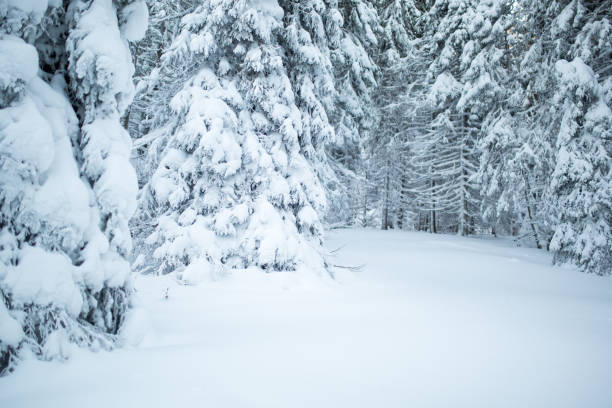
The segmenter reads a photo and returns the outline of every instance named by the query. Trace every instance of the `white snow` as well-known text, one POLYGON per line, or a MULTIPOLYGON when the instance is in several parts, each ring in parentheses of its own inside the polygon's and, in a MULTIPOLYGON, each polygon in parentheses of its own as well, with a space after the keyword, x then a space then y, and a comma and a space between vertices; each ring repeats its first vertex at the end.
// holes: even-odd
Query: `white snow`
POLYGON ((431 102, 437 106, 441 106, 444 104, 448 97, 452 97, 457 95, 461 89, 461 85, 451 74, 444 72, 437 77, 435 82, 432 86, 429 96, 431 102))
POLYGON ((4 302, 0 302, 0 342, 12 347, 17 347, 24 336, 24 334, 20 324, 15 319, 11 317, 8 311, 4 302))
POLYGON ((24 305, 34 303, 43 306, 52 304, 64 309, 74 317, 78 316, 83 301, 78 283, 75 282, 76 270, 67 256, 61 253, 49 252, 39 248, 26 245, 22 250, 22 260, 18 265, 7 268, 7 274, 2 283, 3 287, 8 289, 14 303, 24 305))
POLYGON ((251 0, 251 6, 255 8, 265 14, 271 16, 276 19, 282 19, 284 13, 282 8, 278 4, 277 0, 251 0))
POLYGON ((586 86, 597 81, 594 73, 590 67, 584 63, 579 56, 570 62, 564 60, 560 60, 555 63, 555 68, 561 75, 564 81, 577 84, 577 85, 586 86))
POLYGON ((209 281, 213 280, 214 266, 209 262, 205 259, 201 258, 197 258, 187 266, 183 270, 178 273, 178 278, 183 284, 190 285, 196 285, 204 281, 209 281))
MULTIPOLYGON (((16 8, 27 14, 31 14, 34 18, 34 19, 39 20, 44 14, 49 4, 48 0, 6 0, 8 8, 16 8)), ((52 6, 54 3, 52 1, 52 6)))
POLYGON ((53 134, 50 126, 38 110, 34 101, 29 97, 24 97, 22 103, 2 109, 0 113, 0 129, 2 133, 0 137, 0 148, 5 155, 9 156, 17 162, 28 162, 37 171, 44 172, 48 170, 53 160, 53 134))
POLYGON ((120 30, 124 38, 125 38, 129 41, 138 41, 144 38, 147 30, 149 15, 147 6, 144 1, 137 1, 126 6, 121 10, 120 14, 122 22, 120 26, 120 30))
MULTIPOLYGON (((509 239, 485 240, 418 233, 353 229, 330 232, 327 242, 329 250, 345 245, 330 262, 347 266, 366 265, 356 274, 338 268, 336 282, 313 274, 283 273, 265 274, 253 268, 218 281, 204 281, 198 286, 179 285, 173 276, 137 278, 139 306, 148 310, 151 328, 139 346, 97 353, 74 349, 69 361, 48 363, 30 359, 21 363, 14 374, 0 379, 0 406, 13 408, 46 406, 77 407, 352 407, 612 407, 612 347, 612 280, 550 266, 550 258, 544 251, 514 247, 509 239)), ((144 315, 134 317, 128 338, 135 344, 148 324, 144 315)))
POLYGON ((36 74, 38 70, 38 54, 36 50, 33 46, 26 43, 20 38, 8 35, 0 35, 0 85, 5 86, 10 83, 15 79, 20 79, 26 82, 30 81, 36 74))
POLYGON ((575 15, 575 2, 572 1, 563 9, 559 15, 555 18, 553 26, 551 28, 553 35, 560 35, 560 33, 570 30, 572 21, 575 15))
POLYGON ((22 132, 16 135, 22 140, 30 140, 31 147, 22 149, 23 152, 28 152, 50 161, 48 169, 44 177, 44 182, 37 191, 32 201, 32 208, 42 218, 59 225, 70 225, 81 232, 89 224, 91 217, 90 197, 86 186, 79 176, 79 170, 74 159, 70 138, 71 133, 76 131, 77 119, 65 95, 51 88, 41 78, 36 78, 30 82, 29 88, 32 94, 32 101, 37 105, 37 112, 23 116, 26 120, 17 123, 35 127, 29 134, 22 132), (52 136, 50 147, 41 142, 45 127, 49 129, 52 136), (40 120, 34 120, 38 116, 40 120))
POLYGON ((147 310, 139 307, 137 307, 130 310, 127 314, 126 319, 122 326, 119 334, 121 338, 127 345, 136 346, 141 343, 151 328, 151 317, 147 310))
POLYGON ((71 56, 70 69, 74 69, 77 78, 90 82, 87 86, 98 86, 105 89, 107 99, 111 95, 115 100, 121 113, 131 101, 134 90, 132 79, 135 70, 128 45, 124 40, 118 27, 117 17, 115 8, 111 0, 94 0, 87 10, 83 12, 76 28, 71 31, 69 42, 75 41, 77 45, 71 56), (91 69, 95 66, 96 70, 91 69))

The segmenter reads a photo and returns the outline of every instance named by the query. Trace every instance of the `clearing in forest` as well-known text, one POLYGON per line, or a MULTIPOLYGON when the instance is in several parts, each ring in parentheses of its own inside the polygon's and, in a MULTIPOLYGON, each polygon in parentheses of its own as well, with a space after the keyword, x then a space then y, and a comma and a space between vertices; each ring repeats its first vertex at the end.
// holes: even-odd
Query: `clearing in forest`
POLYGON ((550 258, 544 251, 514 247, 511 240, 489 240, 404 232, 352 229, 329 232, 326 246, 331 250, 343 246, 331 260, 338 265, 366 265, 357 272, 338 270, 337 280, 286 273, 237 273, 230 277, 194 286, 181 286, 170 276, 137 278, 139 305, 148 322, 143 341, 137 346, 97 353, 75 349, 66 363, 27 360, 13 374, 0 380, 0 406, 13 408, 47 406, 78 407, 349 407, 612 407, 612 347, 612 280, 550 265, 550 258))

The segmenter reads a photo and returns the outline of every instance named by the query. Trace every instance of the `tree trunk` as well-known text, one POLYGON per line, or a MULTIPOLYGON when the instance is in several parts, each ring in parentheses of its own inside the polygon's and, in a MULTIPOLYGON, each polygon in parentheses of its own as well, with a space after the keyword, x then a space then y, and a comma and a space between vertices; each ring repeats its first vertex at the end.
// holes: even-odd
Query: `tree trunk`
POLYGON ((363 200, 362 221, 362 226, 365 227, 367 226, 367 215, 368 193, 368 175, 367 170, 365 174, 365 179, 363 191, 363 200))
POLYGON ((390 198, 390 162, 391 161, 387 160, 386 182, 385 183, 385 202, 384 207, 383 224, 382 229, 385 230, 389 229, 389 208, 390 202, 389 204, 390 198))
POLYGON ((527 176, 523 171, 523 175, 525 182, 526 190, 525 188, 524 192, 526 203, 527 213, 529 221, 530 226, 533 234, 537 249, 541 249, 542 248, 535 225, 532 212, 531 206, 529 202, 529 198, 528 189, 530 192, 530 185, 527 176))
POLYGON ((467 199, 467 175, 464 164, 464 160, 466 160, 464 154, 464 148, 467 138, 467 131, 468 121, 467 114, 463 113, 463 127, 462 131, 463 135, 463 140, 462 144, 460 148, 460 162, 462 167, 461 172, 461 182, 460 186, 461 190, 461 205, 459 217, 459 223, 458 234, 462 236, 468 236, 468 222, 467 199))
POLYGON ((407 178, 405 174, 402 174, 401 179, 401 186, 400 193, 399 206, 397 214, 397 228, 401 230, 404 228, 405 220, 405 207, 403 198, 405 193, 407 189, 407 178))
POLYGON ((430 232, 435 234, 436 233, 437 233, 436 223, 436 219, 435 202, 434 203, 433 207, 431 211, 431 215, 430 222, 431 220, 430 232))

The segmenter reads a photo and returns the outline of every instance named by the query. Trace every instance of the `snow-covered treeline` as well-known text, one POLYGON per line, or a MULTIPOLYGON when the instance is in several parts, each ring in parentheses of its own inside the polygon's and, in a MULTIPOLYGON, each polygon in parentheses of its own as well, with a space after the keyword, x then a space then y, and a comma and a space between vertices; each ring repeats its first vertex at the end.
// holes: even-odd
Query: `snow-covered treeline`
MULTIPOLYGON (((142 188, 139 211, 132 223, 141 256, 134 265, 140 270, 161 272, 187 268, 194 259, 204 258, 212 274, 222 268, 258 266, 275 270, 294 269, 321 238, 321 221, 329 226, 353 224, 462 234, 512 234, 519 240, 555 252, 558 263, 573 262, 588 271, 604 274, 611 269, 610 154, 610 2, 509 0, 251 1, 187 1, 177 2, 151 1, 152 23, 146 39, 134 46, 135 59, 141 62, 137 95, 126 121, 137 146, 134 156, 142 188), (276 254, 265 262, 255 241, 262 240, 249 225, 258 218, 255 201, 263 196, 284 222, 280 242, 265 241, 264 250, 276 254), (221 137, 211 124, 217 117, 224 121, 222 140, 238 144, 234 149, 207 140, 221 137), (251 157, 245 143, 251 130, 263 150, 251 157), (256 192, 244 183, 263 172, 270 174, 256 192), (274 61, 283 66, 279 71, 268 64, 274 61), (225 106, 212 112, 208 106, 225 106), (304 213, 311 221, 303 225, 304 213)), ((262 236, 278 230, 279 225, 256 228, 262 236)))
POLYGON ((608 275, 612 270, 612 47, 611 0, 69 0, 0 0, 0 370, 9 371, 21 352, 47 358, 65 357, 65 341, 92 347, 113 347, 131 307, 130 272, 174 275, 185 284, 217 278, 239 268, 333 276, 322 249, 324 226, 357 225, 460 234, 505 234, 555 253, 555 263, 573 263, 584 271, 608 275))
POLYGON ((402 9, 408 2, 390 2, 382 8, 381 17, 418 15, 406 33, 387 30, 379 64, 382 81, 378 89, 380 130, 367 145, 375 154, 369 155, 371 207, 363 212, 375 211, 375 223, 388 227, 412 228, 434 232, 511 234, 555 253, 555 263, 575 263, 584 271, 606 274, 612 272, 612 146, 611 142, 612 48, 611 21, 612 1, 513 1, 493 0, 471 1, 438 0, 418 9, 416 1, 407 11, 402 9))

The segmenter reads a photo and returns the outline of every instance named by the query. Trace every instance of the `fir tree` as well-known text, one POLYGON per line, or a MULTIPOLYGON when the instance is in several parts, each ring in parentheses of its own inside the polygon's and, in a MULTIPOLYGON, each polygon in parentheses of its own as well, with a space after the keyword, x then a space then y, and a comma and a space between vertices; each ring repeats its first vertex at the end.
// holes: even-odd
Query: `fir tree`
POLYGON ((304 155, 310 145, 299 140, 304 134, 302 118, 280 52, 283 10, 274 2, 251 2, 228 0, 217 0, 202 4, 184 18, 180 32, 162 58, 162 64, 171 69, 189 73, 190 78, 170 102, 174 118, 158 130, 158 139, 151 153, 155 167, 153 175, 144 190, 139 219, 151 226, 145 243, 153 249, 153 261, 147 265, 136 262, 139 267, 163 273, 178 271, 184 281, 237 268, 258 267, 267 271, 291 271, 305 269, 317 272, 324 271, 324 263, 319 252, 322 230, 318 217, 325 198, 317 178, 304 155))
POLYGON ((127 221, 136 207, 136 185, 134 172, 129 163, 130 140, 118 119, 131 100, 133 67, 126 40, 138 39, 146 26, 146 7, 140 2, 113 2, 109 0, 74 1, 67 5, 30 2, 4 4, 0 18, 0 174, 0 320, 3 328, 0 334, 0 371, 11 371, 20 350, 30 349, 38 356, 46 359, 67 357, 66 341, 96 348, 112 346, 130 304, 131 290, 127 257, 132 249, 127 221))

